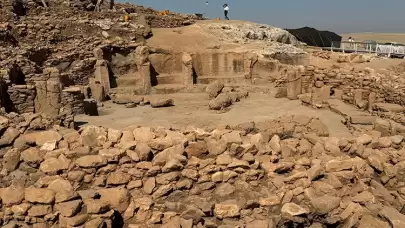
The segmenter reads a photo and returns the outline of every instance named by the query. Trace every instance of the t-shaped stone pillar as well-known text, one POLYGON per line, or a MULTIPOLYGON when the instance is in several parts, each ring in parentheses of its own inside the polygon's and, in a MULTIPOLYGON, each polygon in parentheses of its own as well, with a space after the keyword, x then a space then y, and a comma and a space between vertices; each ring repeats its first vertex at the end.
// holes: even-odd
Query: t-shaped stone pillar
POLYGON ((146 46, 141 46, 137 47, 135 52, 136 56, 136 59, 135 59, 139 74, 140 80, 142 84, 141 86, 143 94, 149 94, 151 91, 151 75, 150 71, 149 52, 149 48, 146 46))
POLYGON ((45 76, 43 81, 37 81, 35 87, 36 85, 35 109, 35 113, 43 113, 53 115, 58 115, 61 105, 61 97, 62 85, 60 81, 60 74, 58 69, 54 68, 48 68, 43 71, 45 76))
POLYGON ((187 87, 191 86, 194 84, 193 77, 193 72, 192 57, 190 54, 186 53, 184 53, 182 57, 182 73, 184 77, 183 80, 184 85, 187 87))
POLYGON ((244 57, 244 74, 245 78, 248 82, 252 83, 253 75, 253 68, 256 63, 258 60, 258 55, 256 54, 246 54, 244 57))
POLYGON ((103 88, 105 94, 108 94, 110 89, 110 79, 108 63, 106 60, 97 60, 95 67, 95 71, 94 76, 95 82, 99 82, 103 88))
POLYGON ((287 74, 287 97, 292 100, 298 99, 298 95, 302 93, 302 76, 305 70, 306 69, 302 66, 298 66, 300 67, 295 67, 288 69, 287 74))

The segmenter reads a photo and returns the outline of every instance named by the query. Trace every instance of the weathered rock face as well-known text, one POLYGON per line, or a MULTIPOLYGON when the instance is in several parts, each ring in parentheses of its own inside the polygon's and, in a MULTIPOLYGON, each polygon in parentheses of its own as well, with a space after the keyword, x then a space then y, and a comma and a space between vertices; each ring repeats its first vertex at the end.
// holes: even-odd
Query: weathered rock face
POLYGON ((275 27, 269 25, 265 25, 250 23, 244 23, 226 24, 216 23, 209 26, 210 30, 215 34, 222 36, 229 39, 246 39, 244 38, 255 40, 267 40, 274 41, 287 44, 299 44, 300 42, 291 34, 285 30, 275 27), (225 29, 226 33, 223 32, 225 29))
MULTIPOLYGON (((349 140, 328 137, 327 130, 319 120, 304 116, 289 116, 278 119, 257 123, 244 123, 228 129, 218 129, 208 132, 199 129, 182 132, 167 130, 162 128, 130 127, 134 131, 122 131, 92 126, 85 127, 81 132, 60 128, 54 130, 24 133, 19 138, 25 139, 24 144, 18 140, 13 141, 15 147, 0 145, 0 152, 5 152, 1 158, 2 176, 0 191, 2 214, 0 224, 5 227, 14 226, 22 223, 35 227, 45 226, 66 227, 136 227, 140 226, 171 227, 215 226, 278 227, 291 226, 324 227, 331 223, 337 226, 349 224, 353 227, 403 227, 405 220, 400 210, 405 204, 402 182, 404 165, 400 155, 405 144, 403 136, 381 137, 374 135, 363 135, 349 140), (48 146, 50 141, 59 143, 48 146)), ((0 126, 7 131, 14 119, 2 117, 0 126)))

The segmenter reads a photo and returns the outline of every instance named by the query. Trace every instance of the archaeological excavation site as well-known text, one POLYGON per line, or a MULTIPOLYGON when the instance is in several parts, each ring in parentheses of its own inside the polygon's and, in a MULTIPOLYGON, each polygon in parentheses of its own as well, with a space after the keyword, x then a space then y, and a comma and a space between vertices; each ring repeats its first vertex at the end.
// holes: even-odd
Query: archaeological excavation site
POLYGON ((85 228, 216 228, 405 228, 405 60, 382 58, 374 55, 334 53, 306 46, 284 29, 243 21, 206 20, 197 16, 155 10, 136 5, 116 3, 111 10, 107 1, 99 6, 92 0, 38 1, 27 0, 20 9, 9 1, 0 1, 0 223, 5 228, 33 227, 38 228, 80 227, 85 228))

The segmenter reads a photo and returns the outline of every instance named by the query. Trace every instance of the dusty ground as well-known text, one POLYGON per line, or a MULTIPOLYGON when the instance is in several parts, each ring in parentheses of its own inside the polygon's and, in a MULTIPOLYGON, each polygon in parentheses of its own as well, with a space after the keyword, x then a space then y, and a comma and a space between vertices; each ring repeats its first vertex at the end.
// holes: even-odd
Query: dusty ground
POLYGON ((130 125, 155 126, 161 126, 184 127, 190 125, 198 127, 214 127, 223 124, 235 125, 241 123, 249 121, 262 121, 276 118, 285 115, 304 115, 318 117, 329 127, 332 136, 343 137, 349 136, 349 131, 341 121, 343 117, 329 110, 318 110, 303 106, 299 100, 290 101, 292 100, 274 98, 274 94, 264 94, 258 93, 250 94, 248 98, 241 101, 233 105, 230 111, 220 114, 214 111, 208 110, 208 100, 205 94, 194 94, 172 94, 163 96, 172 98, 175 102, 175 106, 165 108, 153 109, 149 106, 140 106, 128 109, 121 105, 110 103, 105 103, 105 107, 100 109, 100 116, 94 117, 82 115, 75 118, 76 121, 88 122, 90 124, 119 129, 122 129, 130 125))

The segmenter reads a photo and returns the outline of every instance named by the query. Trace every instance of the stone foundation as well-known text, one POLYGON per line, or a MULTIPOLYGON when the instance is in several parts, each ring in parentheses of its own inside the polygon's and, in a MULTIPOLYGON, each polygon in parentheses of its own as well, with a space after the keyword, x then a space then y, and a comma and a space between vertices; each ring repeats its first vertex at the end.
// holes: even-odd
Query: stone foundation
POLYGON ((342 100, 348 103, 358 106, 359 108, 366 109, 374 104, 369 102, 384 102, 393 103, 401 105, 405 105, 405 87, 397 80, 395 75, 383 74, 377 74, 371 69, 366 69, 362 71, 341 69, 330 69, 316 68, 312 66, 307 66, 302 74, 298 73, 300 70, 296 67, 289 68, 288 73, 276 80, 276 86, 280 88, 288 88, 293 95, 290 99, 297 99, 297 94, 311 94, 316 97, 323 96, 323 100, 329 99, 327 89, 331 97, 342 100), (300 74, 300 76, 296 79, 290 75, 300 74), (298 84, 301 80, 301 86, 298 84))

